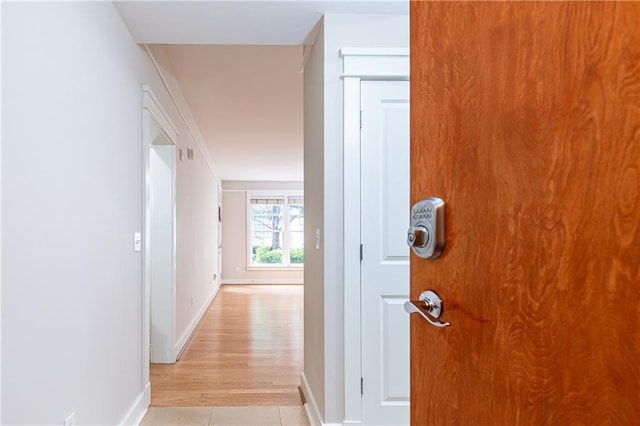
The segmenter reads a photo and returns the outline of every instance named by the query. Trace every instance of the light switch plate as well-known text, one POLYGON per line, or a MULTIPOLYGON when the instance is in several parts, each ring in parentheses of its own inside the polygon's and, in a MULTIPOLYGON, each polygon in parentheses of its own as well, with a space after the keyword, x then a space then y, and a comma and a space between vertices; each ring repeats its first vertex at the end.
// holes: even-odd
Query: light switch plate
POLYGON ((140 252, 142 247, 142 243, 141 234, 140 232, 135 232, 134 235, 134 252, 140 252))

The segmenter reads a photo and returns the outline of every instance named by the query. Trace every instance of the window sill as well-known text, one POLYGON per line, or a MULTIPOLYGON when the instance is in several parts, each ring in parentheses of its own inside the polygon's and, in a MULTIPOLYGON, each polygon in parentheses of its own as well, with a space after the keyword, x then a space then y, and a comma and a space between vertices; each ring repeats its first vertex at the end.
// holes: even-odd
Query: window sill
POLYGON ((266 271, 264 270, 293 271, 300 271, 304 270, 304 266, 302 265, 291 266, 281 265, 275 265, 271 266, 263 265, 250 265, 245 269, 249 271, 256 270, 261 270, 266 271))

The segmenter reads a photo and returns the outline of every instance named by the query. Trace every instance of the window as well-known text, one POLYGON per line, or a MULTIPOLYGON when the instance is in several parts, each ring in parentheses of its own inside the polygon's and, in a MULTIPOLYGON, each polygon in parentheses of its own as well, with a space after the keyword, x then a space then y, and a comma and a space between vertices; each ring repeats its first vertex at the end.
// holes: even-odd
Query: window
POLYGON ((249 199, 249 266, 282 267, 302 267, 304 262, 304 202, 302 195, 267 196, 250 194, 249 199))

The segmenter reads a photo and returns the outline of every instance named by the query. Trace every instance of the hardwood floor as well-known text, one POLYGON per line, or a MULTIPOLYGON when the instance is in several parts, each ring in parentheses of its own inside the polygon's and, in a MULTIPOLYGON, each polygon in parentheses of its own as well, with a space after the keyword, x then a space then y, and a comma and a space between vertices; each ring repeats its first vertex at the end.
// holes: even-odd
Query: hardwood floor
POLYGON ((302 405, 298 389, 302 370, 303 350, 303 285, 223 285, 177 364, 151 364, 151 406, 249 406, 272 405, 279 406, 302 405))

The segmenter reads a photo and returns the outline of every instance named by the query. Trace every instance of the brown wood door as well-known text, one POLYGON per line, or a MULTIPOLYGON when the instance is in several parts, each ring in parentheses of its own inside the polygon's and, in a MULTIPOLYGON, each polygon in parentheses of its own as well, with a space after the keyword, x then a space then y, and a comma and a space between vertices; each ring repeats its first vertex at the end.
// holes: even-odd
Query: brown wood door
POLYGON ((640 2, 439 2, 411 1, 411 203, 432 195, 446 200, 446 249, 438 260, 411 259, 411 295, 414 300, 425 289, 435 290, 444 301, 442 320, 451 322, 451 328, 434 328, 416 314, 411 317, 411 417, 413 425, 640 425, 640 2))

